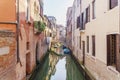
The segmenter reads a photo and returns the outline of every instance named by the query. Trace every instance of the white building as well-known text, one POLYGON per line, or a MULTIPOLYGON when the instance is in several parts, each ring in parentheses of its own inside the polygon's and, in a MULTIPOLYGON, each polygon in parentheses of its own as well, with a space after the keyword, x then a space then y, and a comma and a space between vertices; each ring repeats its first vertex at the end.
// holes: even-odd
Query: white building
POLYGON ((120 80, 120 55, 119 48, 120 50, 119 44, 120 46, 120 39, 119 35, 120 33, 120 14, 119 16, 120 11, 119 6, 120 8, 119 1, 117 0, 74 0, 72 12, 73 12, 72 19, 72 40, 73 52, 77 59, 78 58, 80 63, 81 62, 82 62, 84 66, 96 79, 97 80, 120 80))

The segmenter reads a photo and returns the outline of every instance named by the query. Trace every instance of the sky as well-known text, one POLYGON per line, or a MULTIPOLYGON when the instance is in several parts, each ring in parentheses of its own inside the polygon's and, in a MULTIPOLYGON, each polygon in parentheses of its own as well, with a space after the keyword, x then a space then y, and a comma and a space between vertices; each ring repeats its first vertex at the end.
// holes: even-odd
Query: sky
POLYGON ((66 18, 67 8, 72 6, 74 0, 44 0, 44 14, 48 16, 52 16, 56 17, 57 21, 57 24, 62 24, 64 27, 66 24, 66 18))

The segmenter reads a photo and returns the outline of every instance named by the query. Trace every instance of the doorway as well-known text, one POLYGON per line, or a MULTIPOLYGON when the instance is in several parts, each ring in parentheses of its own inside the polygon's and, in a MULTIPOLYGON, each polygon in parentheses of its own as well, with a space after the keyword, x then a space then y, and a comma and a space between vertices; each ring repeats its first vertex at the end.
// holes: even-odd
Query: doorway
POLYGON ((107 36, 107 66, 112 66, 116 67, 116 71, 117 69, 120 73, 120 34, 110 34, 108 35, 107 36))
POLYGON ((36 47, 36 64, 38 65, 40 61, 39 56, 39 44, 37 42, 36 47))
POLYGON ((30 62, 31 64, 30 59, 31 59, 30 56, 30 52, 26 54, 26 75, 29 75, 31 71, 30 66, 30 62))

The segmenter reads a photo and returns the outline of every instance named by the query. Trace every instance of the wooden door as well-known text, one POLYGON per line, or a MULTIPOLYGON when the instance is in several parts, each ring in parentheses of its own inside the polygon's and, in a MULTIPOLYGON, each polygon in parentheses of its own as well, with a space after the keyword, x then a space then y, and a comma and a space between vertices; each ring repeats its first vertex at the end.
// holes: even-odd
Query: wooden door
POLYGON ((116 68, 120 73, 120 35, 116 35, 116 68))

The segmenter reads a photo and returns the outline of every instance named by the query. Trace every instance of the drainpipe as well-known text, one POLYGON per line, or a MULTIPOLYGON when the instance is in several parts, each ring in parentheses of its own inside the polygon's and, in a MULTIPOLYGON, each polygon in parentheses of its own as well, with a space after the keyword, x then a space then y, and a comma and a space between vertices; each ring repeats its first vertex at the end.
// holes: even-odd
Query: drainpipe
POLYGON ((16 16, 17 18, 17 23, 16 27, 17 39, 16 38, 17 42, 17 63, 21 62, 20 63, 21 67, 22 65, 19 54, 19 27, 20 29, 19 25, 20 27, 19 22, 20 24, 19 17, 19 0, 16 0, 17 4, 17 8, 16 6, 17 10, 16 16))
POLYGON ((119 10, 119 35, 120 33, 120 0, 118 0, 118 4, 119 10))

